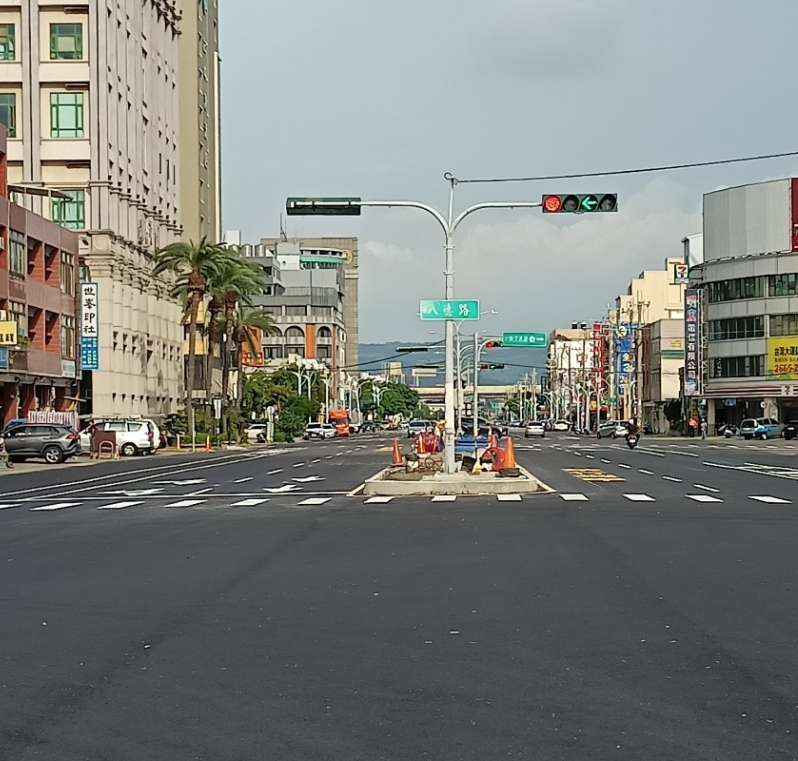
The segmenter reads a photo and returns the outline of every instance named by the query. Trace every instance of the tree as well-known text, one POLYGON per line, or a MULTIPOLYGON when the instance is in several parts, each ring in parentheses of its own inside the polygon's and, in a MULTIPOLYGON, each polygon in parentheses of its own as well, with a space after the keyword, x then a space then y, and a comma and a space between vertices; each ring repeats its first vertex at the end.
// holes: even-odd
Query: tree
POLYGON ((204 236, 199 243, 189 242, 176 242, 156 251, 153 260, 153 276, 159 276, 170 271, 176 278, 169 294, 174 298, 181 299, 187 311, 189 329, 186 380, 186 411, 189 432, 193 440, 195 433, 193 394, 195 379, 195 369, 197 326, 199 307, 207 292, 208 283, 214 279, 226 262, 235 256, 233 252, 219 244, 210 244, 204 236))
POLYGON ((410 417, 419 410, 419 396, 417 392, 404 384, 389 382, 371 382, 363 385, 361 391, 361 407, 364 412, 373 412, 378 419, 382 419, 386 415, 401 415, 410 417), (380 390, 375 393, 375 388, 380 390), (379 403, 375 402, 379 398, 379 403))
MULTIPOLYGON (((260 268, 235 255, 221 264, 210 280, 209 287, 212 305, 223 305, 223 317, 219 321, 217 312, 216 322, 211 324, 210 337, 217 336, 222 344, 222 401, 226 405, 229 388, 230 357, 233 345, 233 332, 239 306, 252 306, 252 296, 263 292, 260 268)), ((222 432, 226 430, 226 415, 222 415, 222 432)), ((213 347, 209 346, 209 355, 213 347)))
POLYGON ((666 418, 672 427, 676 428, 682 420, 683 413, 681 400, 677 399, 672 399, 665 403, 663 410, 666 418))

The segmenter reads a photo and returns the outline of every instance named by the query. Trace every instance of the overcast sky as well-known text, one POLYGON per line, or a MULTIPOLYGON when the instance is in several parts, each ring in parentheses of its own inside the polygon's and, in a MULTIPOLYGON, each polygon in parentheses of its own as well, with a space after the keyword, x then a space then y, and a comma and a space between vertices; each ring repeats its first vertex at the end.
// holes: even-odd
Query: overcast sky
MULTIPOLYGON (((506 177, 586 172, 798 150, 797 50, 798 4, 793 0, 669 0, 403 0, 222 0, 224 229, 240 229, 246 243, 277 235, 286 197, 323 195, 422 201, 443 209, 448 201, 444 171, 461 178, 506 177)), ((543 218, 538 210, 480 211, 460 228, 455 257, 455 296, 478 299, 501 314, 482 320, 489 330, 547 330, 578 320, 593 320, 641 270, 661 267, 666 256, 680 255, 683 236, 701 231, 701 195, 718 187, 798 174, 798 160, 786 159, 734 166, 646 175, 539 183, 459 185, 455 199, 458 209, 482 201, 539 200, 542 192, 620 192, 619 213, 543 218)), ((426 339, 429 328, 416 317, 419 299, 443 297, 443 238, 437 223, 418 210, 365 210, 361 218, 289 218, 286 229, 291 236, 352 235, 360 239, 361 342, 426 339)))

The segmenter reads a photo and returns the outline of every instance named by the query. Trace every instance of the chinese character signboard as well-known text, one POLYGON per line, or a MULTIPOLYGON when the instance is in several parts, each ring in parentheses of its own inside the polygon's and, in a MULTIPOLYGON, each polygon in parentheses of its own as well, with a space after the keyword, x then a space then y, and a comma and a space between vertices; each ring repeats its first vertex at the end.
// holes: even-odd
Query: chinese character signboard
POLYGON ((0 370, 9 370, 9 349, 5 346, 0 346, 0 370))
POLYGON ((701 350, 701 319, 700 294, 697 289, 686 289, 685 294, 685 355, 684 378, 684 392, 686 396, 692 396, 701 393, 701 375, 702 371, 701 350))
POLYGON ((96 283, 81 283, 80 317, 80 351, 81 369, 86 370, 97 370, 99 366, 99 342, 98 287, 96 283))
POLYGON ((532 347, 545 348, 548 342, 546 334, 541 332, 525 332, 521 333, 517 332, 503 332, 502 342, 504 346, 519 347, 532 347))
POLYGON ((240 347, 242 365, 248 367, 262 367, 264 364, 264 356, 262 346, 263 330, 251 327, 246 330, 247 334, 240 347))
POLYGON ((773 380, 798 380, 798 337, 780 337, 776 338, 769 338, 767 344, 767 373, 769 378, 773 380))
POLYGON ((679 285, 685 285, 689 283, 689 264, 674 264, 674 284, 679 285))
POLYGON ((593 358, 594 369, 598 377, 604 378, 606 374, 606 370, 605 366, 606 360, 606 356, 603 326, 601 323, 594 323, 592 327, 593 351, 593 358))
POLYGON ((619 323, 614 326, 615 336, 615 355, 614 362, 617 382, 615 392, 617 396, 622 396, 626 393, 627 387, 634 379, 636 372, 635 348, 633 339, 634 333, 637 329, 637 325, 629 323, 619 323))
POLYGON ((0 346, 16 346, 18 342, 18 330, 16 321, 0 321, 0 346))
POLYGON ((422 321, 433 320, 478 320, 480 316, 479 300, 423 300, 420 304, 420 317, 422 321))

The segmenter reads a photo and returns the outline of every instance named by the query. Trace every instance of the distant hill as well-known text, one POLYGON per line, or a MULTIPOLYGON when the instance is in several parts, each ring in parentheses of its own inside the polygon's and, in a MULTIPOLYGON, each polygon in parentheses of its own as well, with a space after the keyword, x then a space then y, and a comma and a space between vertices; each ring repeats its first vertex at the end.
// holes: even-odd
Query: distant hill
MULTIPOLYGON (((359 346, 361 371, 376 374, 381 373, 383 361, 401 362, 409 385, 415 385, 410 373, 414 366, 438 365, 439 370, 437 377, 419 378, 419 385, 426 387, 444 384, 444 350, 442 342, 430 344, 414 342, 394 342, 363 344, 359 346), (397 355, 396 347, 418 346, 429 345, 429 352, 397 355)), ((481 363, 505 364, 505 370, 484 370, 480 372, 480 382, 489 385, 508 385, 517 382, 535 368, 539 377, 545 372, 546 350, 531 348, 484 349, 481 355, 481 363)))

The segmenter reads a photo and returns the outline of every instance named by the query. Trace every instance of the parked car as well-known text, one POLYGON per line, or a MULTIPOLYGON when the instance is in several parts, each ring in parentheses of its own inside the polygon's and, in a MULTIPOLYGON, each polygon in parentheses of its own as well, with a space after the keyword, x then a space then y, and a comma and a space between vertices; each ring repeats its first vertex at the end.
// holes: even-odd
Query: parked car
POLYGON ((78 434, 70 427, 47 424, 24 424, 15 426, 3 434, 2 440, 11 462, 21 462, 30 457, 41 457, 49 464, 57 464, 81 453, 81 447, 78 434))
POLYGON ((561 420, 556 420, 552 425, 552 429, 555 431, 570 431, 570 425, 567 421, 561 420))
POLYGON ((759 418, 757 419, 749 419, 743 420, 740 426, 740 436, 747 440, 754 438, 758 438, 762 440, 772 437, 778 437, 781 432, 781 425, 777 420, 770 418, 759 418))
POLYGON ((322 440, 336 437, 336 430, 334 425, 327 423, 309 423, 304 430, 303 436, 303 440, 318 439, 322 440))
POLYGON ((246 437, 249 442, 258 441, 261 433, 265 436, 267 429, 267 423, 253 423, 248 426, 246 430, 246 437))
POLYGON ((798 421, 789 421, 782 430, 782 436, 787 440, 791 440, 798 436, 798 421))
POLYGON ((527 425, 525 431, 525 438, 536 437, 542 438, 545 436, 546 428, 544 421, 530 421, 527 425))
POLYGON ((154 454, 160 446, 160 434, 155 424, 148 420, 134 419, 136 420, 109 420, 97 422, 80 432, 81 448, 91 451, 91 437, 95 431, 114 432, 116 436, 116 444, 121 455, 127 457, 142 454, 154 454))
POLYGON ((432 430, 432 424, 430 421, 422 420, 415 420, 408 423, 406 432, 407 438, 415 438, 420 433, 424 433, 432 430))

